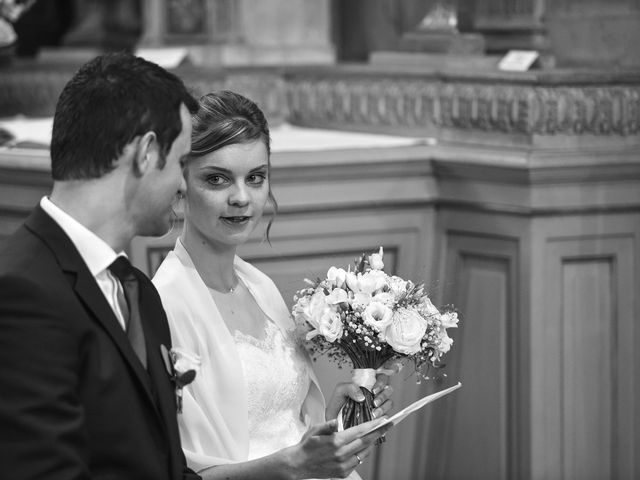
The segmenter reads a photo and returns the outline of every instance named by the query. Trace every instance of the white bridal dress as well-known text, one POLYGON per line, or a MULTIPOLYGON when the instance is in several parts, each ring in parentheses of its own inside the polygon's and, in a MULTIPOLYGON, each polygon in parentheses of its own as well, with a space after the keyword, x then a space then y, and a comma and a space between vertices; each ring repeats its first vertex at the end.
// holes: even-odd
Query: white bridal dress
POLYGON ((267 321, 264 341, 236 331, 234 336, 242 364, 247 398, 249 430, 249 459, 261 457, 297 443, 307 429, 303 419, 300 415, 311 381, 304 359, 294 337, 288 332, 282 332, 272 321, 267 321))
MULTIPOLYGON (((153 279, 169 319, 173 346, 182 348, 201 356, 202 363, 196 379, 183 390, 183 410, 178 419, 182 444, 189 466, 197 471, 216 465, 246 461, 269 454, 297 443, 310 425, 325 422, 325 403, 308 355, 295 341, 294 326, 289 310, 272 280, 250 264, 236 257, 234 265, 237 276, 253 297, 265 316, 264 339, 257 339, 243 333, 230 331, 220 313, 209 290, 200 277, 182 243, 178 240, 173 251, 169 253, 153 279)), ((359 478, 355 472, 349 478, 359 478)))

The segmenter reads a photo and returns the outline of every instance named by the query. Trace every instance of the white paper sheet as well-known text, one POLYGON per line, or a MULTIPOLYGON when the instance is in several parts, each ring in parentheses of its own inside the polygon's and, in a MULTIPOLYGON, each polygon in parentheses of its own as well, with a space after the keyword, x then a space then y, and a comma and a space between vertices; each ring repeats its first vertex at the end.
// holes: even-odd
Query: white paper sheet
POLYGON ((385 421, 379 424, 362 434, 362 436, 387 425, 396 425, 412 413, 418 410, 428 404, 456 390, 463 385, 459 382, 453 386, 427 396, 423 397, 410 405, 399 411, 385 421))

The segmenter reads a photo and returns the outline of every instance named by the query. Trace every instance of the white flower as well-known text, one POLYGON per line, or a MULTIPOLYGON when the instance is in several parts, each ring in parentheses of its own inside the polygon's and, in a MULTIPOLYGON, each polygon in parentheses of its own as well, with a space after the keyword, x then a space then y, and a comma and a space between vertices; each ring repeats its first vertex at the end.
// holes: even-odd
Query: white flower
POLYGON ((363 320, 365 324, 373 327, 376 331, 381 332, 391 323, 393 315, 392 310, 382 303, 372 301, 365 309, 363 313, 363 320))
POLYGON ((392 307, 394 302, 394 297, 392 293, 391 292, 387 292, 381 291, 382 292, 378 292, 372 297, 372 301, 382 303, 389 307, 392 307))
POLYGON ((365 293, 372 294, 376 291, 377 281, 375 277, 370 275, 368 273, 364 274, 358 274, 359 287, 359 291, 365 293))
POLYGON ((327 280, 333 283, 336 287, 343 288, 346 282, 346 277, 347 273, 344 269, 331 266, 327 273, 327 280))
POLYGON ((320 318, 318 329, 319 333, 325 337, 328 342, 333 342, 342 336, 343 331, 343 327, 340 315, 335 309, 327 309, 320 318))
POLYGON ((11 23, 3 18, 0 18, 0 47, 8 46, 14 43, 17 39, 17 35, 11 23))
POLYGON ((345 281, 349 289, 355 293, 359 292, 360 291, 360 287, 358 277, 354 272, 348 271, 347 273, 346 271, 346 276, 345 281))
POLYGON ((347 280, 347 284, 355 293, 359 292, 372 294, 381 289, 387 284, 387 276, 383 271, 371 270, 363 274, 359 273, 350 278, 348 275, 347 280))
POLYGON ((360 306, 365 307, 370 304, 370 303, 372 299, 371 294, 367 293, 358 292, 353 295, 352 304, 355 307, 360 306))
POLYGON ((458 324, 458 317, 456 312, 446 312, 441 315, 440 319, 444 328, 457 328, 458 324))
POLYGON ((348 295, 346 291, 341 288, 334 288, 329 295, 325 297, 325 302, 330 305, 332 305, 340 303, 344 303, 348 302, 348 295))
POLYGON ((293 314, 296 319, 301 319, 307 321, 309 320, 309 310, 310 296, 301 296, 296 302, 293 308, 293 314))
POLYGON ((400 353, 410 355, 418 352, 421 347, 421 342, 427 328, 426 322, 415 310, 406 308, 401 308, 394 312, 391 322, 384 332, 384 337, 389 345, 395 350, 400 353))
POLYGON ((375 282, 375 287, 374 291, 378 291, 382 289, 388 285, 389 276, 384 272, 380 270, 370 270, 364 274, 367 278, 375 282))
POLYGON ((171 349, 170 354, 172 360, 175 373, 179 376, 193 369, 197 373, 201 365, 201 360, 200 356, 179 347, 175 347, 171 349))
POLYGON ((370 255, 368 259, 370 265, 372 269, 377 270, 381 270, 384 268, 384 264, 382 260, 383 256, 383 247, 381 246, 378 253, 370 255))
POLYGON ((182 413, 182 389, 194 380, 201 365, 201 359, 199 355, 188 351, 182 348, 175 347, 170 350, 162 343, 160 346, 161 355, 171 380, 174 384, 176 401, 176 408, 178 413, 182 413))
POLYGON ((424 296, 421 300, 420 306, 422 311, 426 316, 430 317, 439 318, 440 314, 439 310, 438 310, 427 296, 424 296))
POLYGON ((440 338, 440 342, 438 346, 437 344, 437 348, 441 353, 445 353, 449 351, 451 346, 453 343, 453 339, 451 339, 446 333, 440 338))
POLYGON ((391 276, 388 280, 388 284, 390 289, 394 296, 398 296, 406 290, 407 282, 401 278, 396 276, 391 276))
POLYGON ((324 313, 329 307, 326 302, 326 296, 322 291, 318 291, 313 294, 310 299, 307 307, 304 311, 305 316, 306 314, 306 319, 314 328, 318 328, 319 323, 320 319, 324 313))

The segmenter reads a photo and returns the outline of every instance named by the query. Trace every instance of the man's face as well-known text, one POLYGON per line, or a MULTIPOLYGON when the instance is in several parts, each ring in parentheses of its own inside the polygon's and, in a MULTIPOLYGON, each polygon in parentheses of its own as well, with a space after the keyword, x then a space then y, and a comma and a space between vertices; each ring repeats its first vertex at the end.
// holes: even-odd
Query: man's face
POLYGON ((158 236, 166 234, 171 228, 174 221, 173 205, 179 192, 185 190, 184 179, 182 173, 182 165, 190 150, 192 129, 190 116, 186 106, 180 105, 180 115, 182 127, 181 131, 172 144, 170 149, 166 156, 166 162, 163 168, 158 168, 162 162, 158 161, 155 168, 149 172, 145 182, 146 191, 143 209, 138 224, 138 234, 146 236, 158 236))

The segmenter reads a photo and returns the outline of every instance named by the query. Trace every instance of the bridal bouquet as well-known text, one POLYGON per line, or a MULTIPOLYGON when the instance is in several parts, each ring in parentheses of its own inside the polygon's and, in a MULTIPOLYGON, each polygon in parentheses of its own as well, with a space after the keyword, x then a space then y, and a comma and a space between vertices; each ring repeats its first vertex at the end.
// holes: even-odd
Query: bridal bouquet
POLYGON ((383 251, 381 246, 379 252, 359 257, 353 269, 329 268, 326 279, 305 280, 308 285, 294 295, 293 317, 306 334, 307 346, 313 355, 327 355, 340 364, 350 360, 354 368, 353 381, 359 385, 365 397, 365 401, 361 403, 349 400, 342 410, 342 422, 345 428, 372 420, 371 412, 374 408, 371 389, 375 383, 377 373, 384 372, 383 365, 391 359, 404 359, 412 362, 419 377, 425 377, 430 368, 441 368, 443 355, 449 350, 453 342, 447 333, 447 328, 457 327, 458 320, 457 313, 450 307, 436 308, 424 290, 424 286, 384 272, 383 251))

